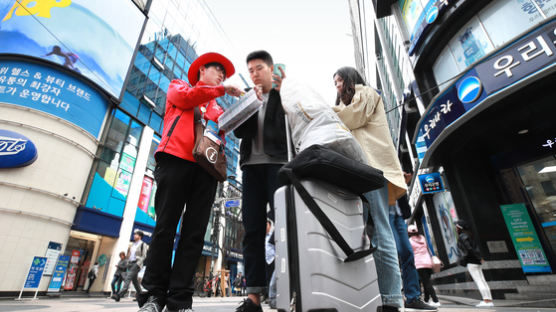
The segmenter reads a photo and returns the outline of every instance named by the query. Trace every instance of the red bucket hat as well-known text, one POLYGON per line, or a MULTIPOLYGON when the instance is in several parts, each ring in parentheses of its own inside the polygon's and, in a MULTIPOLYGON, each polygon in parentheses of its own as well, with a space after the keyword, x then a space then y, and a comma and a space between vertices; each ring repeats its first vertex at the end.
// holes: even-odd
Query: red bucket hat
POLYGON ((235 69, 231 61, 222 55, 218 53, 213 52, 209 52, 202 55, 197 58, 191 65, 188 72, 188 80, 192 86, 196 85, 198 81, 198 75, 200 67, 205 65, 211 63, 215 62, 220 64, 224 67, 226 74, 227 79, 235 73, 235 69))

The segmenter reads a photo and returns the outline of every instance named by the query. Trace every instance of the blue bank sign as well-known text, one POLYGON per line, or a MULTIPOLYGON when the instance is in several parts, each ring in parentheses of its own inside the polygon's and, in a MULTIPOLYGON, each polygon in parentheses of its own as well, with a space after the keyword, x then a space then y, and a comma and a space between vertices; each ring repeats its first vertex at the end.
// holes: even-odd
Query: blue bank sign
POLYGON ((423 115, 416 130, 414 144, 423 139, 428 150, 433 145, 442 132, 460 118, 479 106, 488 98, 495 95, 513 85, 535 75, 546 68, 556 64, 556 19, 553 19, 533 30, 521 38, 517 39, 491 55, 466 72, 454 83, 434 98, 423 115))
POLYGON ((410 40, 411 44, 408 52, 411 55, 413 55, 420 42, 420 40, 429 30, 431 25, 435 23, 440 15, 443 14, 452 0, 430 0, 427 4, 419 17, 417 21, 414 29, 410 36, 410 40))
POLYGON ((444 190, 440 173, 436 172, 435 173, 425 174, 420 175, 418 176, 420 184, 422 189, 422 193, 424 194, 440 192, 444 190))
POLYGON ((37 149, 30 139, 18 133, 0 128, 0 168, 10 168, 27 166, 33 163, 37 158, 37 149))
POLYGON ((44 268, 46 264, 46 258, 44 257, 40 257, 36 256, 34 258, 28 273, 24 286, 25 289, 31 289, 38 288, 43 274, 44 268))
POLYGON ((8 103, 27 107, 53 115, 69 122, 86 131, 96 138, 98 138, 109 106, 104 97, 94 89, 74 76, 44 65, 19 61, 7 60, 0 60, 0 102, 8 103))

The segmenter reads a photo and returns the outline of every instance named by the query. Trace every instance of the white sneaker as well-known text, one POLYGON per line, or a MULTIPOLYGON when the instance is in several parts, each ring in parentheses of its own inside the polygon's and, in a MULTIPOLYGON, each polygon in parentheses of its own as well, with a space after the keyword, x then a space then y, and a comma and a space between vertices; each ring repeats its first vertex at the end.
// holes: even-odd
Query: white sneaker
POLYGON ((436 307, 440 307, 441 305, 441 304, 438 300, 438 302, 431 301, 430 300, 428 304, 436 307))
POLYGON ((494 306, 493 302, 489 302, 481 301, 480 303, 475 306, 478 307, 492 307, 494 306))

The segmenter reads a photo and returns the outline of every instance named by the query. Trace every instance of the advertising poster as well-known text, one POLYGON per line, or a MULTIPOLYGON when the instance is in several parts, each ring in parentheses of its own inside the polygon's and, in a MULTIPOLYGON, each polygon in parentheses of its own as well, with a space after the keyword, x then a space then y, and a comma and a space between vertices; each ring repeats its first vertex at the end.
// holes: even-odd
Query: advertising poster
POLYGON ((88 78, 117 98, 119 98, 145 18, 138 8, 129 0, 97 0, 93 1, 83 0, 0 0, 0 42, 0 53, 9 53, 27 55, 45 59, 65 67, 88 78))
POLYGON ((132 174, 120 168, 118 171, 115 189, 124 196, 124 199, 126 197, 129 189, 132 176, 132 174))
MULTIPOLYGON (((72 76, 47 66, 27 62, 7 60, 0 60, 0 102, 8 103, 31 108, 63 119, 86 131, 96 138, 100 136, 100 130, 105 118, 108 108, 108 104, 105 98, 98 92, 87 84, 72 76)), ((2 36, 2 30, 0 27, 0 52, 5 45, 2 36)))
POLYGON ((143 181, 140 195, 138 205, 139 209, 146 213, 148 213, 149 203, 150 198, 153 184, 153 179, 147 176, 145 176, 143 181))
POLYGON ((435 173, 425 174, 419 175, 418 178, 421 185, 423 195, 424 194, 439 192, 443 191, 444 189, 440 173, 436 172, 435 173))
POLYGON ((454 216, 456 215, 455 208, 450 192, 443 192, 437 193, 433 196, 433 201, 441 231, 443 240, 448 256, 449 262, 450 264, 458 262, 460 254, 457 244, 457 234, 456 229, 453 223, 455 219, 454 216))
POLYGON ((55 265, 55 269, 54 269, 50 283, 47 290, 49 293, 54 292, 59 292, 62 286, 62 285, 70 259, 70 255, 61 255, 55 265))
POLYGON ((423 10, 423 6, 422 5, 421 0, 400 0, 400 7, 402 12, 402 16, 408 32, 411 35, 423 10))
POLYGON ((46 263, 46 257, 41 257, 35 256, 33 260, 26 279, 24 286, 25 289, 34 289, 39 287, 40 281, 42 277, 46 263))
POLYGON ((551 268, 545 254, 524 203, 517 203, 519 204, 501 205, 500 207, 507 227, 524 273, 532 273, 551 272, 551 268))
POLYGON ((50 241, 45 256, 47 260, 44 271, 44 275, 52 275, 62 248, 62 244, 50 241))

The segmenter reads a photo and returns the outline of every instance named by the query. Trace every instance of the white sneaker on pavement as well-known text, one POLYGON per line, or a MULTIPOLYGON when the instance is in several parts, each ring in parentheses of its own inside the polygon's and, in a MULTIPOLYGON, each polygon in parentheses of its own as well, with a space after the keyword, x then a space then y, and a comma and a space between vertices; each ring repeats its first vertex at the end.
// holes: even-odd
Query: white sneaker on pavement
POLYGON ((480 303, 475 306, 478 307, 492 307, 494 306, 493 302, 489 302, 481 301, 480 303))

